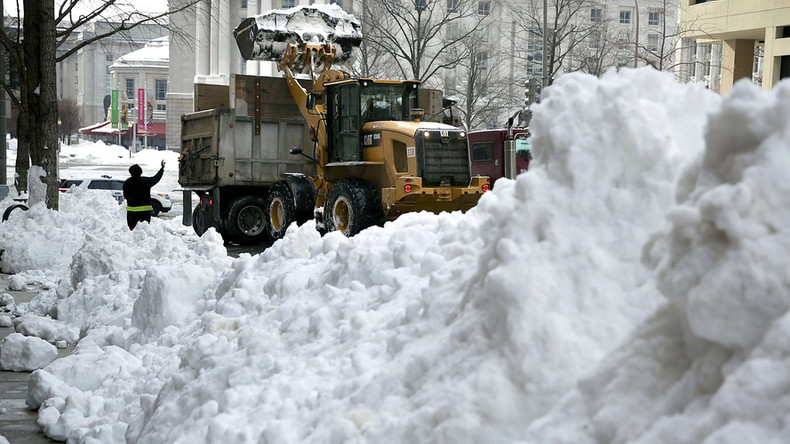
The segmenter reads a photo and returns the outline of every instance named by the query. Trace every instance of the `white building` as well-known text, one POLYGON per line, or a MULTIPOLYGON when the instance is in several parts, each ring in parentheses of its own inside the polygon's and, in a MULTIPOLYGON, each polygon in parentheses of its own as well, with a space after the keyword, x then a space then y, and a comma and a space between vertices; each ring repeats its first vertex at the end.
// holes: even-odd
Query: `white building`
MULTIPOLYGON (((109 105, 111 85, 110 67, 118 57, 143 47, 149 40, 168 35, 168 30, 162 26, 150 24, 143 24, 129 31, 101 39, 82 48, 57 65, 58 100, 75 100, 81 111, 80 122, 86 126, 106 120, 106 110, 109 105)), ((61 54, 73 47, 78 42, 88 40, 110 29, 112 24, 105 21, 96 21, 75 33, 70 38, 59 50, 61 54)))
MULTIPOLYGON (((340 3, 336 1, 316 0, 201 0, 197 5, 171 17, 173 27, 183 29, 188 37, 172 37, 170 49, 170 68, 169 85, 167 93, 167 148, 176 150, 180 150, 180 137, 181 115, 193 111, 195 83, 205 84, 228 85, 231 74, 244 74, 274 76, 279 75, 273 62, 245 62, 241 57, 232 32, 244 18, 258 15, 272 9, 290 8, 301 4, 311 4, 340 3)), ((184 4, 186 0, 168 0, 171 11, 184 4)), ((346 0, 344 7, 352 7, 351 2, 346 0)))
POLYGON ((129 115, 130 123, 138 123, 137 132, 138 139, 147 135, 148 146, 165 147, 166 98, 169 70, 169 37, 162 37, 151 41, 144 47, 118 58, 110 67, 112 89, 116 89, 128 99, 129 115), (146 108, 142 114, 146 127, 140 126, 139 98, 144 100, 146 108), (144 98, 138 97, 139 89, 143 89, 145 93, 144 98))

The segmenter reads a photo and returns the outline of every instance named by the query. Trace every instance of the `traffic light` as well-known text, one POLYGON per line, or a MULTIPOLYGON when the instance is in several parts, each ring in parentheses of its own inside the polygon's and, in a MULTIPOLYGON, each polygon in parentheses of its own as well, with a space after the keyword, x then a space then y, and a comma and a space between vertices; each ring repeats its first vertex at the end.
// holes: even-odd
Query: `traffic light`
POLYGON ((529 79, 525 82, 526 91, 525 89, 525 98, 526 96, 525 104, 528 108, 532 104, 537 102, 539 97, 540 91, 540 86, 537 80, 533 78, 529 79))

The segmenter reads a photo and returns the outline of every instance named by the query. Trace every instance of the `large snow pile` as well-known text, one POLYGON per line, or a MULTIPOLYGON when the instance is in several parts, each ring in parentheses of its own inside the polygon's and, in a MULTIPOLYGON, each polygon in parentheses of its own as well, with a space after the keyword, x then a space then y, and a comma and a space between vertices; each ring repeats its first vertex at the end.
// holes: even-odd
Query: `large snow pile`
POLYGON ((787 272, 788 180, 780 173, 788 164, 788 82, 767 93, 742 83, 725 100, 694 85, 676 85, 670 75, 645 69, 611 72, 602 78, 567 74, 547 91, 533 124, 535 158, 530 171, 513 181, 503 180, 467 214, 408 214, 382 228, 370 228, 350 240, 334 232, 320 238, 312 223, 290 228, 286 236, 260 255, 229 258, 213 229, 199 239, 175 221, 154 220, 129 233, 117 208, 101 207, 93 216, 82 215, 76 205, 55 214, 38 207, 14 217, 1 230, 2 266, 22 273, 28 281, 52 279, 51 290, 19 309, 31 316, 49 315, 82 333, 74 354, 33 373, 28 400, 48 436, 80 442, 396 442, 676 442, 781 440, 788 409, 786 359, 787 272), (70 246, 61 255, 40 253, 34 261, 19 251, 49 240, 70 246), (37 223, 46 229, 33 229, 24 243, 13 241, 37 223))

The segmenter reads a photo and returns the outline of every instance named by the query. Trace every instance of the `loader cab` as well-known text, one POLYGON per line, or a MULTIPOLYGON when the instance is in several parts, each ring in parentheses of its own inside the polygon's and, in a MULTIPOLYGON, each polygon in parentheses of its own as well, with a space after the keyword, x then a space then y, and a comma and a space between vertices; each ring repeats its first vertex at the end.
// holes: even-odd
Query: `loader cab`
POLYGON ((362 157, 361 128, 368 122, 387 121, 411 121, 410 110, 417 107, 419 81, 378 81, 370 79, 349 79, 325 84, 328 114, 327 119, 328 149, 330 162, 361 161, 362 157))

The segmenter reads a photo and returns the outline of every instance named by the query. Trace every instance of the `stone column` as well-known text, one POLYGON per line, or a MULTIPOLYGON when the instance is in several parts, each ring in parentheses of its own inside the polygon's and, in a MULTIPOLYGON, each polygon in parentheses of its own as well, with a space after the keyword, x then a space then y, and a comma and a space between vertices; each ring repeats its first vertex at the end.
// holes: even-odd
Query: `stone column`
POLYGON ((721 68, 722 46, 719 44, 711 44, 710 77, 710 89, 716 92, 720 92, 721 86, 721 68))
POLYGON ((220 45, 217 44, 220 40, 220 0, 211 0, 210 35, 210 68, 209 75, 213 76, 217 74, 219 69, 219 57, 220 45))
POLYGON ((195 40, 196 45, 195 50, 195 66, 196 76, 206 76, 210 74, 210 65, 211 55, 210 51, 211 11, 209 0, 202 0, 197 3, 195 40))
POLYGON ((723 42, 722 53, 722 75, 720 93, 725 94, 730 92, 735 82, 743 78, 751 79, 753 66, 754 52, 754 40, 736 39, 738 40, 727 40, 723 42))
POLYGON ((215 73, 222 77, 223 83, 227 84, 229 77, 230 71, 231 51, 237 51, 235 47, 235 42, 233 39, 233 26, 231 23, 231 0, 220 0, 219 21, 219 35, 216 43, 218 54, 218 65, 215 73))

